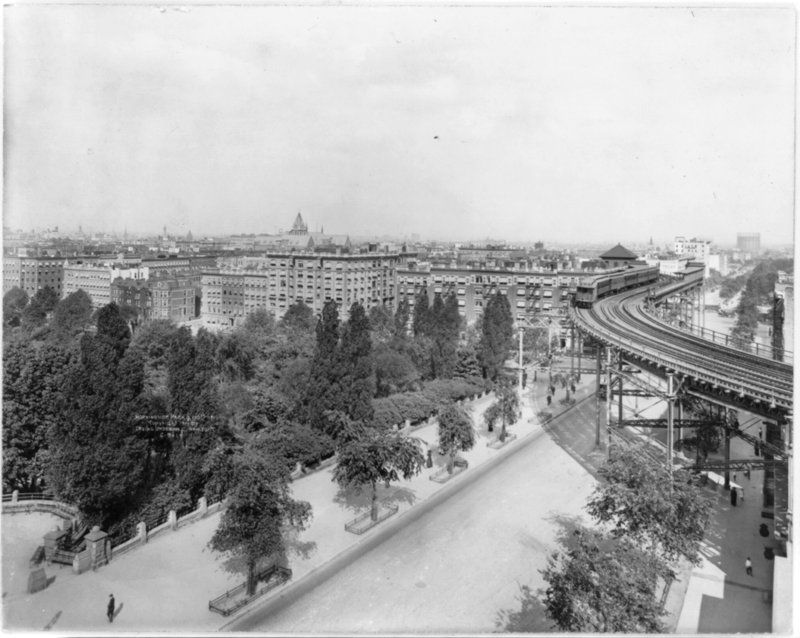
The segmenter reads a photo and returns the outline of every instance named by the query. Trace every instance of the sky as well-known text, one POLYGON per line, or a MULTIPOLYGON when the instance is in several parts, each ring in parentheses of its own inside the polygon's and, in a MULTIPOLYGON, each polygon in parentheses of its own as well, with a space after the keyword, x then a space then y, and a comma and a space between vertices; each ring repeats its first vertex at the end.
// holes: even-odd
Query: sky
POLYGON ((465 240, 493 237, 511 241, 596 242, 668 241, 678 234, 734 244, 737 232, 761 232, 762 245, 792 242, 794 181, 795 34, 794 9, 388 6, 172 6, 13 5, 4 7, 4 226, 144 232, 166 228, 176 234, 272 233, 289 228, 299 210, 312 230, 355 235, 404 235, 465 240))

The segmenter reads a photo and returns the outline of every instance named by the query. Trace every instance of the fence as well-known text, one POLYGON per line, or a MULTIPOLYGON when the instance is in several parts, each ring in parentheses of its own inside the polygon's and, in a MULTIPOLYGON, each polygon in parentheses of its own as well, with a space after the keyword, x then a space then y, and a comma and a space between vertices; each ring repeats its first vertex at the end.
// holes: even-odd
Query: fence
POLYGON ((257 575, 257 581, 266 580, 266 583, 251 596, 241 596, 246 590, 246 583, 241 584, 209 602, 209 609, 224 616, 227 616, 278 586, 288 581, 292 576, 292 570, 284 567, 272 566, 257 575))
POLYGON ((15 491, 10 494, 3 494, 2 503, 2 513, 26 513, 37 512, 50 513, 67 520, 74 520, 79 518, 79 512, 77 508, 69 504, 58 501, 53 494, 45 492, 36 492, 22 493, 15 491))
POLYGON ((377 519, 371 520, 371 510, 365 512, 345 525, 345 530, 359 535, 364 533, 379 523, 393 515, 399 511, 399 505, 390 503, 384 501, 379 504, 377 519))

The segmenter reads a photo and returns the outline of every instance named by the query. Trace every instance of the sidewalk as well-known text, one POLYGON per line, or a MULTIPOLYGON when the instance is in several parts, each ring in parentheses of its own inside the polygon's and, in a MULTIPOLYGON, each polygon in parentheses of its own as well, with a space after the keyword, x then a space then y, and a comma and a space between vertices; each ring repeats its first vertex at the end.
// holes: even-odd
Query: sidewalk
MULTIPOLYGON (((749 480, 741 472, 731 476, 731 486, 743 488, 745 496, 735 507, 730 504, 730 492, 719 486, 709 489, 715 504, 711 522, 703 544, 703 559, 701 564, 693 569, 677 628, 680 633, 738 632, 765 633, 772 631, 772 594, 774 561, 764 558, 764 548, 774 546, 772 521, 761 517, 763 471, 753 470, 749 480), (749 555, 753 564, 753 576, 746 575, 744 562, 749 555), (760 523, 766 523, 770 533, 766 538, 759 535, 760 523)), ((731 441, 731 458, 740 458, 752 455, 749 444, 734 437, 731 441)))
MULTIPOLYGON (((48 576, 56 576, 55 582, 44 591, 31 595, 24 592, 27 572, 15 578, 3 602, 4 628, 40 630, 49 624, 57 631, 95 631, 107 633, 111 629, 105 616, 105 604, 109 593, 114 593, 120 613, 113 625, 113 631, 214 631, 230 623, 236 616, 225 618, 208 610, 208 601, 243 581, 243 574, 227 572, 222 557, 208 549, 207 544, 216 529, 221 514, 217 513, 171 533, 163 534, 146 545, 123 556, 97 571, 75 576, 69 568, 47 567, 48 576)), ((433 451, 434 468, 426 468, 414 479, 379 489, 379 498, 399 504, 399 513, 361 536, 344 531, 344 525, 368 507, 369 493, 365 490, 359 495, 341 492, 332 480, 332 467, 297 479, 292 486, 294 497, 311 503, 314 517, 307 530, 291 543, 298 553, 290 553, 291 582, 241 611, 240 616, 271 599, 360 543, 365 543, 391 520, 406 526, 414 517, 403 517, 416 505, 444 490, 454 493, 459 482, 480 467, 504 458, 541 429, 535 413, 545 405, 546 381, 541 379, 536 383, 529 383, 523 394, 522 418, 507 430, 518 437, 497 451, 486 446, 499 432, 487 433, 481 416, 494 397, 484 397, 467 405, 478 433, 475 448, 461 456, 469 461, 469 469, 441 485, 428 479, 430 475, 445 464, 446 458, 433 451)), ((433 423, 412 430, 412 435, 435 447, 438 426, 433 423)), ((592 378, 585 375, 575 398, 579 400, 592 391, 592 378)), ((567 409, 559 403, 565 393, 560 387, 550 409, 555 415, 567 409)), ((3 516, 4 531, 14 527, 14 519, 3 516)))

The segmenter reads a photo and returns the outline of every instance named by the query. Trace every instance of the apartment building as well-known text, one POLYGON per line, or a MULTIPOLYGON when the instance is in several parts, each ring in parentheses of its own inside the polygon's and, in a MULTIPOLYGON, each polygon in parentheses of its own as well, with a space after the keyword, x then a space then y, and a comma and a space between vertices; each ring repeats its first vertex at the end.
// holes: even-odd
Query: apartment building
POLYGON ((221 260, 218 268, 202 273, 202 291, 201 314, 204 325, 214 328, 237 326, 256 309, 266 309, 279 320, 292 303, 302 300, 318 315, 326 301, 333 299, 339 303, 341 318, 345 319, 351 305, 359 301, 367 308, 384 303, 394 309, 396 292, 396 271, 399 260, 398 253, 378 252, 353 253, 343 252, 317 252, 302 251, 269 253, 259 257, 240 257, 221 260))
POLYGON ((3 290, 4 294, 16 286, 22 289, 31 297, 39 290, 47 286, 53 289, 59 297, 62 295, 64 259, 50 256, 3 256, 3 290))
POLYGON ((147 280, 150 270, 146 267, 129 267, 124 264, 106 263, 67 263, 64 267, 64 274, 62 298, 80 289, 84 290, 90 297, 94 308, 99 308, 111 303, 111 284, 116 278, 142 280, 147 280))
POLYGON ((200 275, 191 276, 163 276, 151 278, 148 282, 151 293, 151 319, 169 319, 175 322, 179 323, 193 319, 197 316, 197 300, 199 295, 200 281, 200 275))
POLYGON ((515 320, 532 317, 538 313, 551 314, 566 314, 570 294, 575 292, 580 279, 585 274, 578 270, 562 271, 540 270, 528 271, 497 269, 450 268, 422 267, 397 269, 397 293, 398 303, 405 299, 413 309, 414 297, 423 286, 427 289, 430 304, 437 294, 455 292, 460 313, 470 325, 482 314, 484 305, 490 296, 498 292, 507 296, 515 320))

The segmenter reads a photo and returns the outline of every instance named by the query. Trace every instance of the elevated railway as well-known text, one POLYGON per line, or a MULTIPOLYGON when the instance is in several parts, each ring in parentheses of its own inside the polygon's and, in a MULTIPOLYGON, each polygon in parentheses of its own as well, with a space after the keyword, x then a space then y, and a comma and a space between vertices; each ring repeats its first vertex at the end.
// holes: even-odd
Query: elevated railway
POLYGON ((629 359, 646 368, 660 373, 673 372, 682 380, 685 391, 771 418, 792 410, 793 382, 791 365, 714 343, 668 325, 653 316, 645 310, 645 300, 650 292, 639 289, 597 300, 590 308, 570 308, 571 318, 580 330, 608 346, 618 349, 629 359))

